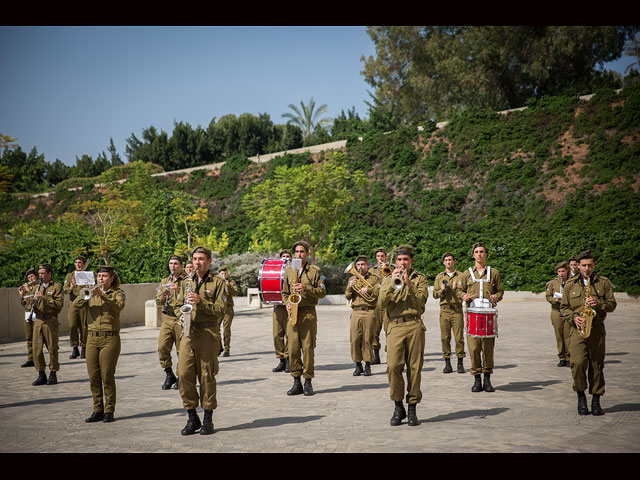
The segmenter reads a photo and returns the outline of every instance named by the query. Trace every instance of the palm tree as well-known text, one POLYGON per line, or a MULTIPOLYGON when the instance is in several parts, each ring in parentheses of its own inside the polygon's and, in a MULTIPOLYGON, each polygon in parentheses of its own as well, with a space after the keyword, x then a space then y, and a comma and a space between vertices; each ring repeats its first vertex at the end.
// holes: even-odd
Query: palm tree
POLYGON ((316 104, 312 96, 309 102, 306 106, 302 100, 300 103, 301 109, 292 104, 289 104, 289 108, 296 114, 288 112, 282 115, 283 118, 288 118, 290 120, 286 123, 293 123, 300 127, 303 133, 304 140, 306 140, 313 135, 316 127, 320 125, 327 125, 330 123, 330 119, 326 118, 319 119, 320 115, 327 113, 327 104, 320 105, 316 110, 315 108, 316 104))

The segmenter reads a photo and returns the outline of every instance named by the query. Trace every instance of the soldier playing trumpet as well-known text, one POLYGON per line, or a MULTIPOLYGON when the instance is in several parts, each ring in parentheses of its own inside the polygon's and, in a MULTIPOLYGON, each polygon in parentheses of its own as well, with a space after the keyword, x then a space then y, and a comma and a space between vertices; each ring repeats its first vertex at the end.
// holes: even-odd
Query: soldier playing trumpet
POLYGON ((70 346, 72 347, 72 352, 69 359, 81 358, 85 358, 86 352, 87 320, 84 309, 79 309, 73 303, 83 287, 76 284, 75 273, 79 271, 85 271, 88 264, 85 256, 79 256, 74 259, 75 270, 66 275, 63 285, 63 293, 69 297, 69 305, 67 314, 69 327, 70 346))

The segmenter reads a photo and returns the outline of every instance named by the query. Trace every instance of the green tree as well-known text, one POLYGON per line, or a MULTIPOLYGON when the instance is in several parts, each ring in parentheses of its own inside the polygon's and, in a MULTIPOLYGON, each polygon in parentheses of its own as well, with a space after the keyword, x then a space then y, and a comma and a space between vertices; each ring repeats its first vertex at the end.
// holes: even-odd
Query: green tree
POLYGON ((312 96, 309 102, 306 106, 302 100, 300 103, 300 108, 293 104, 289 104, 289 107, 294 113, 288 112, 283 114, 282 118, 289 118, 288 122, 291 122, 301 128, 303 135, 303 139, 306 141, 313 135, 317 126, 322 126, 329 125, 330 121, 328 118, 319 118, 328 111, 326 103, 316 107, 315 101, 312 96))
POLYGON ((376 56, 366 59, 363 73, 367 82, 374 87, 376 99, 382 104, 398 108, 400 117, 406 122, 417 121, 432 118, 443 120, 450 115, 465 109, 484 108, 499 110, 524 106, 528 99, 548 95, 589 93, 590 84, 598 68, 606 62, 620 57, 625 40, 633 30, 629 27, 599 26, 380 26, 367 29, 376 46, 376 56))
MULTIPOLYGON (((274 177, 256 185, 251 191, 244 196, 242 203, 247 215, 258 224, 255 240, 260 240, 275 246, 291 245, 295 241, 301 239, 307 241, 313 248, 313 257, 315 261, 315 254, 334 229, 345 219, 347 207, 359 197, 358 191, 366 184, 366 176, 360 171, 350 173, 343 162, 344 155, 336 151, 328 162, 290 168, 285 165, 276 168, 274 177)), ((324 247, 328 252, 331 247, 324 247)))

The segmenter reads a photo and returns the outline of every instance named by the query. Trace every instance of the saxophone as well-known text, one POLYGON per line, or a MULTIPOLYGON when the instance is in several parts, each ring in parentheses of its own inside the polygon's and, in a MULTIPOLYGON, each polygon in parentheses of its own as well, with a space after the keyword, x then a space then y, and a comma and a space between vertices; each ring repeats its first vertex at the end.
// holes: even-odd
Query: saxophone
POLYGON ((590 336, 593 318, 595 317, 596 313, 594 309, 587 303, 587 299, 589 298, 590 294, 590 280, 588 278, 586 288, 584 294, 584 300, 583 305, 580 311, 579 315, 583 320, 582 326, 577 327, 578 333, 581 337, 586 339, 590 336))
POLYGON ((192 292, 192 287, 191 283, 196 274, 197 270, 194 270, 191 275, 187 276, 185 280, 185 290, 183 304, 180 308, 181 315, 180 324, 182 327, 182 336, 189 336, 191 328, 191 318, 193 309, 193 305, 190 304, 187 299, 188 294, 192 292))

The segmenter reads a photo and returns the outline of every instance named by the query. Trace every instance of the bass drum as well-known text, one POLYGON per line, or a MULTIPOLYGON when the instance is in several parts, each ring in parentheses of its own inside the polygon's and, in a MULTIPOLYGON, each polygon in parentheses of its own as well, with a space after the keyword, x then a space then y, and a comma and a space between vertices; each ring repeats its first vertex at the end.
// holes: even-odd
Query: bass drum
POLYGON ((283 299, 282 290, 285 272, 288 260, 278 259, 264 259, 261 264, 258 277, 259 292, 262 303, 271 304, 283 304, 283 299))

